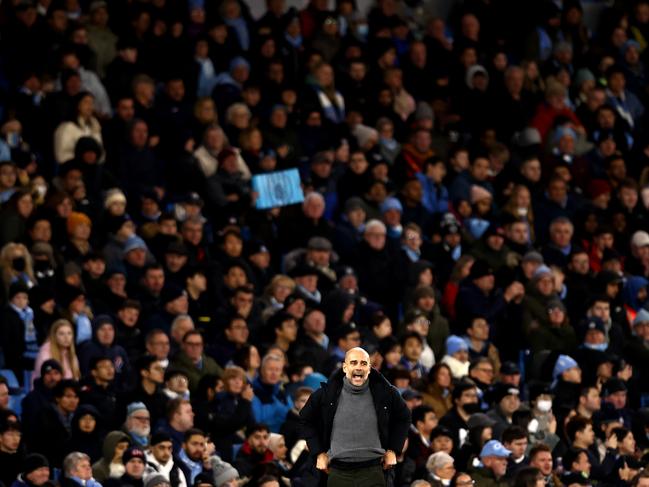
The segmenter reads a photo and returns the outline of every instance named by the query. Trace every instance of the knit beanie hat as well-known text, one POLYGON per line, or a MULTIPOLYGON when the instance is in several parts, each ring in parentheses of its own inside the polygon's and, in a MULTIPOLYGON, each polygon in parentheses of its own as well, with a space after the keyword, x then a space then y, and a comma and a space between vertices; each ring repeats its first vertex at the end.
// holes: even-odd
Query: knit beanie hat
POLYGON ((238 478, 239 474, 237 470, 230 464, 224 461, 216 455, 210 458, 211 463, 214 482, 215 486, 218 487, 231 480, 238 478))
POLYGON ((649 311, 643 308, 641 308, 637 313, 633 321, 633 326, 635 326, 642 323, 646 323, 649 322, 649 311))
POLYGON ((455 335, 450 335, 445 342, 447 354, 451 356, 456 353, 464 350, 464 351, 468 350, 468 346, 464 340, 460 337, 455 335))
POLYGON ((542 264, 535 270, 532 276, 531 281, 534 283, 536 283, 544 277, 547 276, 552 276, 552 270, 547 266, 543 264, 542 264))
POLYGON ((418 102, 416 110, 414 114, 414 118, 416 121, 427 120, 434 120, 434 113, 431 105, 423 101, 418 102))
POLYGON ((46 457, 40 454, 36 453, 28 454, 23 463, 23 467, 22 472, 23 477, 31 473, 40 468, 49 467, 49 463, 46 457))
POLYGON ((126 196, 122 190, 118 188, 114 188, 109 190, 108 190, 104 199, 104 208, 108 209, 112 204, 117 203, 121 203, 126 204, 127 202, 126 196))
POLYGON ((155 474, 149 475, 146 479, 144 483, 144 487, 155 487, 159 486, 163 484, 170 487, 170 481, 164 476, 160 474, 156 473, 155 474))
POLYGON ((578 364, 572 357, 565 355, 559 355, 557 360, 553 369, 553 379, 557 380, 564 372, 572 368, 579 368, 578 364))
POLYGON ((364 147, 372 140, 376 142, 379 138, 379 134, 377 130, 371 127, 361 124, 357 124, 352 130, 352 134, 356 139, 360 147, 364 147))
POLYGON ((92 227, 92 223, 89 217, 83 213, 79 212, 72 212, 68 218, 66 223, 67 229, 68 234, 73 234, 75 230, 78 225, 85 224, 92 227))
POLYGON ((145 453, 141 448, 136 446, 128 447, 124 452, 122 456, 122 461, 125 466, 130 460, 134 458, 138 458, 142 460, 142 462, 146 464, 146 460, 145 453))
POLYGON ((127 407, 127 412, 126 416, 129 417, 133 414, 138 411, 142 411, 143 410, 148 412, 148 410, 146 406, 143 402, 131 402, 127 407))

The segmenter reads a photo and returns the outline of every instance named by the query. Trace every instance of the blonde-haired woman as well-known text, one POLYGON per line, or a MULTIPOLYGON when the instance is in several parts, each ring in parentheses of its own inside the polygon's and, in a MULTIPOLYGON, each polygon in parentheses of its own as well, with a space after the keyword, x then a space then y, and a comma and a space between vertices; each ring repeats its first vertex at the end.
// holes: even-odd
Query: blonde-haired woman
POLYGON ((503 212, 512 215, 516 220, 525 221, 528 225, 530 242, 534 242, 534 215, 532 205, 532 199, 531 194, 526 185, 518 184, 513 187, 510 197, 503 208, 503 212))
POLYGON ((72 324, 66 319, 59 319, 53 323, 49 331, 48 338, 41 346, 35 362, 34 372, 32 378, 34 380, 40 377, 40 370, 43 363, 50 359, 56 360, 61 366, 63 370, 63 379, 70 379, 79 380, 81 377, 80 369, 75 347, 74 328, 72 324))
POLYGON ((266 288, 263 297, 261 298, 261 302, 264 307, 262 313, 262 317, 266 319, 279 310, 283 308, 285 299, 294 291, 296 284, 292 278, 282 274, 279 274, 274 276, 266 288))
POLYGON ((21 281, 26 284, 29 289, 37 283, 33 270, 33 261, 31 255, 25 245, 11 242, 5 245, 0 251, 0 266, 5 293, 7 293, 11 284, 17 281, 21 281))

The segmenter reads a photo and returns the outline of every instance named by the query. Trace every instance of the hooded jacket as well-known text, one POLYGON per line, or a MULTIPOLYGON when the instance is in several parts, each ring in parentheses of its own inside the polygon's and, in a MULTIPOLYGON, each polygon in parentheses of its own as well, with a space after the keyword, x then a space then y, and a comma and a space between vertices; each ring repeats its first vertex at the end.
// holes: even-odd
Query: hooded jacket
POLYGON ((84 404, 79 407, 74 414, 71 427, 72 435, 65 447, 67 453, 77 451, 87 454, 90 458, 91 462, 96 462, 100 460, 102 456, 101 440, 102 436, 101 427, 101 419, 99 411, 93 406, 88 404, 84 404), (93 416, 96 422, 95 429, 90 433, 82 432, 79 426, 80 419, 85 415, 89 415, 93 416))
MULTIPOLYGON (((110 346, 101 345, 97 338, 97 331, 100 325, 108 323, 101 316, 94 319, 92 323, 92 339, 81 346, 78 353, 81 371, 84 376, 88 374, 91 360, 95 357, 102 356, 106 356, 112 359, 115 370, 115 376, 114 385, 117 390, 126 390, 132 387, 132 378, 130 362, 128 355, 122 346, 116 344, 115 339, 110 346)), ((115 336, 117 336, 116 326, 112 324, 115 331, 115 336)))
POLYGON ((121 431, 111 431, 106 437, 103 444, 102 452, 103 458, 92 465, 93 476, 98 482, 102 482, 106 480, 110 477, 110 466, 113 459, 117 444, 121 442, 127 442, 131 445, 131 439, 127 434, 121 431))

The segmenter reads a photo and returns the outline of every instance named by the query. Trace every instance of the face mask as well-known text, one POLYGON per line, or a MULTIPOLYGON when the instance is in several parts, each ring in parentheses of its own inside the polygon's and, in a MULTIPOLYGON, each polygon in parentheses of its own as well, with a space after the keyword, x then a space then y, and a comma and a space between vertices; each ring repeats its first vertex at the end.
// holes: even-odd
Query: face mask
POLYGON ((13 269, 19 272, 20 272, 24 271, 26 266, 26 262, 24 257, 17 257, 12 260, 12 265, 13 269))
POLYGON ((584 347, 593 350, 605 352, 608 346, 608 344, 607 343, 595 344, 584 343, 584 347))
POLYGON ((367 37, 369 33, 369 25, 367 24, 359 24, 357 27, 357 33, 360 38, 363 39, 367 38, 367 37))
POLYGON ((47 192, 48 187, 46 185, 42 185, 38 184, 40 185, 35 185, 34 188, 35 191, 40 198, 43 198, 47 192))
POLYGON ((528 432, 533 434, 537 432, 539 427, 539 423, 537 419, 532 419, 528 424, 528 432))
POLYGON ((33 266, 35 271, 42 272, 46 271, 50 268, 50 264, 49 261, 42 261, 39 260, 35 261, 33 266))
POLYGON ((536 404, 537 409, 541 412, 549 412, 552 408, 552 401, 550 400, 538 400, 536 404))
POLYGON ((481 408, 479 403, 475 402, 477 403, 473 403, 465 404, 463 407, 464 411, 468 414, 472 414, 476 413, 481 412, 481 408))

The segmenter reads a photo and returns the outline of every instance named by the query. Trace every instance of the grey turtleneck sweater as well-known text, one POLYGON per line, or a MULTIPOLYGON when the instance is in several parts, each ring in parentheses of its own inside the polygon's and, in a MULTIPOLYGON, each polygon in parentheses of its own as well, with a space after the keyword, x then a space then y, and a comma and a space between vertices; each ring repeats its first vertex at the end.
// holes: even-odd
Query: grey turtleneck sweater
POLYGON ((369 379, 360 387, 352 385, 345 376, 343 377, 343 386, 334 418, 329 455, 330 459, 348 462, 362 462, 382 457, 386 451, 381 447, 375 406, 369 386, 369 379))

